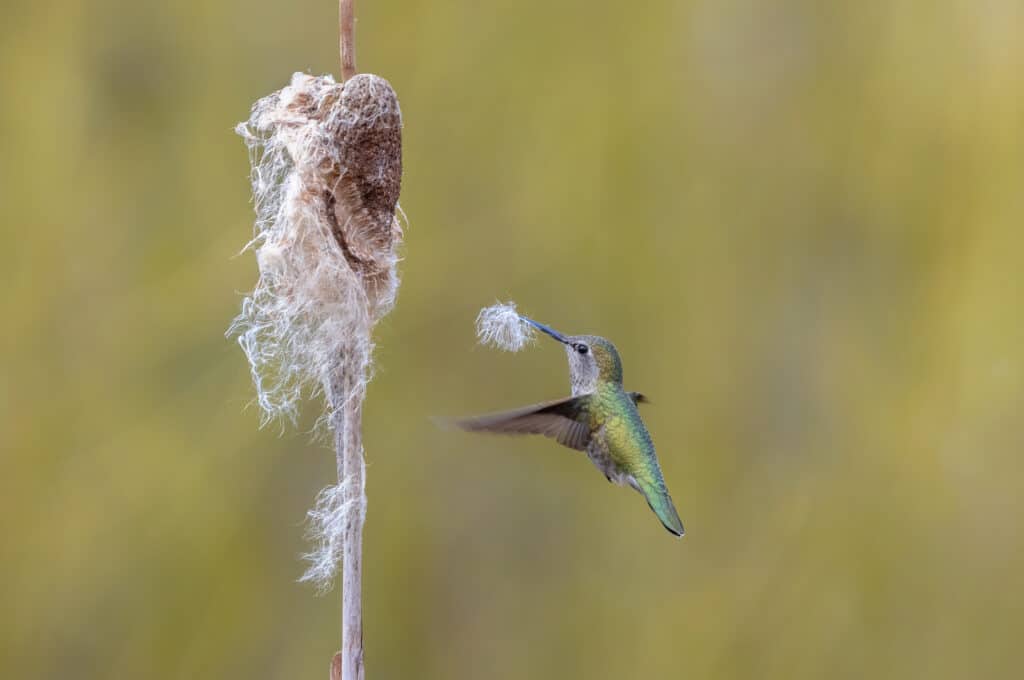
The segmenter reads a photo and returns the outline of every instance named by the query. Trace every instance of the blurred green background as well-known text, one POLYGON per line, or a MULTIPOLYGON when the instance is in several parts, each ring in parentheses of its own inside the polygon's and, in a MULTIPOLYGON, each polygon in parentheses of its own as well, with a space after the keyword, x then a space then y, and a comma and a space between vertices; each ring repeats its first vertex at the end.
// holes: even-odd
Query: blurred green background
MULTIPOLYGON (((1024 7, 1017 0, 830 3, 660 0, 635 6, 584 1, 358 1, 358 65, 391 80, 406 116, 403 206, 410 217, 399 305, 378 329, 378 369, 366 407, 369 512, 365 546, 365 635, 368 678, 1010 678, 1024 665, 1024 551, 1021 456, 1024 445, 1024 40, 1024 7), (624 358, 627 386, 650 395, 644 412, 689 535, 673 541, 633 492, 609 486, 584 458, 542 439, 491 438, 437 430, 428 417, 500 409, 568 393, 564 355, 552 342, 514 356, 474 346, 473 318, 496 298, 516 300, 531 315, 569 333, 595 332, 615 340, 624 358)), ((308 440, 316 403, 299 429, 260 429, 241 350, 222 335, 256 276, 252 255, 235 256, 251 233, 247 154, 232 129, 256 99, 286 84, 293 71, 338 72, 333 2, 58 0, 7 4, 0 25, 2 239, 10 255, 2 269, 0 675, 4 678, 324 678, 339 639, 339 592, 320 598, 300 583, 304 512, 334 473, 333 454, 308 440)))

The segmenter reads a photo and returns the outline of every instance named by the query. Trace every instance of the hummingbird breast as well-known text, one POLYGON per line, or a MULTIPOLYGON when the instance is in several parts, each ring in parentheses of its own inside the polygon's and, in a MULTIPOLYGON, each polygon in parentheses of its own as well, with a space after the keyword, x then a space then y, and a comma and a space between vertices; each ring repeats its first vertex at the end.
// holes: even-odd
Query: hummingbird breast
POLYGON ((593 395, 592 417, 593 435, 586 454, 598 469, 611 481, 619 485, 628 484, 636 488, 636 476, 642 474, 645 467, 654 457, 653 444, 631 397, 618 385, 602 385, 593 395))

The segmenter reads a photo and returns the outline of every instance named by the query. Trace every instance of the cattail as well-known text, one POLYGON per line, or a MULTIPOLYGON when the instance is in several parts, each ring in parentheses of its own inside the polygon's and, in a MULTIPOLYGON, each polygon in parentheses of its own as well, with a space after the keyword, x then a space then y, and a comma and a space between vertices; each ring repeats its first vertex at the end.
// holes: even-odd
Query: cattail
POLYGON ((343 566, 343 651, 350 647, 352 663, 344 669, 346 678, 362 677, 361 616, 361 538, 366 509, 365 472, 361 435, 362 405, 372 366, 372 327, 393 307, 398 286, 396 266, 402 233, 396 214, 401 180, 401 114, 396 94, 385 79, 361 73, 339 85, 329 76, 315 77, 296 72, 289 86, 255 103, 250 119, 236 128, 250 149, 256 218, 255 235, 247 247, 255 252, 260 278, 231 327, 248 359, 264 423, 280 418, 295 420, 302 397, 323 393, 326 403, 326 425, 334 436, 339 484, 323 489, 309 514, 310 536, 317 542, 303 580, 329 590, 340 562, 343 566))
POLYGON ((476 331, 479 342, 484 345, 489 345, 510 352, 517 352, 535 340, 535 328, 518 313, 514 302, 503 303, 499 302, 481 310, 476 319, 476 331))

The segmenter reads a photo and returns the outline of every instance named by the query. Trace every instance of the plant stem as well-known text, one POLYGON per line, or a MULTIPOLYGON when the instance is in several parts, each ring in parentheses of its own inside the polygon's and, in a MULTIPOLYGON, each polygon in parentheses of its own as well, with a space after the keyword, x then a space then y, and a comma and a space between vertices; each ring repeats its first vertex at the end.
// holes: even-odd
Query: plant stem
POLYGON ((339 0, 339 25, 341 72, 341 82, 344 82, 356 74, 355 53, 355 31, 354 0, 339 0))
POLYGON ((362 536, 366 507, 365 484, 365 466, 361 441, 361 399, 350 399, 345 409, 346 430, 336 436, 346 438, 343 458, 339 462, 343 469, 348 508, 343 545, 342 582, 342 646, 343 680, 364 680, 361 591, 362 557, 362 536))
MULTIPOLYGON (((341 390, 333 390, 332 407, 334 408, 336 460, 339 483, 344 485, 347 514, 343 540, 342 575, 342 641, 341 650, 332 661, 331 680, 364 680, 361 586, 362 582, 362 535, 366 507, 365 484, 365 463, 361 438, 361 421, 364 390, 365 363, 360 361, 357 376, 341 368, 342 375, 338 377, 344 386, 341 390)), ((339 0, 339 40, 342 83, 355 76, 355 31, 354 0, 339 0)))
MULTIPOLYGON (((340 654, 340 680, 364 680, 361 592, 362 554, 362 536, 366 507, 365 482, 365 464, 361 435, 362 402, 365 396, 365 377, 368 360, 359 347, 353 347, 347 358, 348 365, 344 357, 332 385, 330 399, 333 412, 337 470, 339 483, 343 485, 346 516, 343 538, 342 579, 342 642, 340 654)), ((337 680, 332 669, 332 680, 337 680)))

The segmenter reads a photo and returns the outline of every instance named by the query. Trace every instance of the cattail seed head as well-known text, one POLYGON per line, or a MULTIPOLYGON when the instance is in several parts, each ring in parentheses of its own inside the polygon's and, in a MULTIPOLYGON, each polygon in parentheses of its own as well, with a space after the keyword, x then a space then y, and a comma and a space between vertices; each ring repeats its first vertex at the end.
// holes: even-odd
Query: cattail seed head
POLYGON ((362 73, 339 85, 330 77, 296 73, 289 86, 255 103, 250 119, 236 128, 249 147, 252 161, 252 184, 256 212, 255 235, 248 247, 255 251, 260 277, 229 332, 237 335, 251 365, 258 401, 266 421, 283 415, 294 420, 301 394, 328 387, 340 359, 361 375, 369 366, 371 326, 393 307, 398 285, 397 264, 402 231, 395 215, 401 180, 401 113, 395 93, 384 78, 362 73))
MULTIPOLYGON (((228 332, 236 336, 249 361, 264 422, 282 417, 295 421, 302 396, 322 392, 327 398, 328 417, 321 420, 338 433, 344 408, 357 419, 371 367, 372 326, 393 307, 398 286, 397 263, 402 231, 396 215, 402 173, 401 113, 396 95, 386 80, 371 74, 358 74, 340 85, 330 77, 296 73, 287 87, 256 102, 248 120, 235 128, 250 149, 252 186, 256 212, 255 235, 246 248, 255 251, 260 277, 228 332)), ((313 564, 306 577, 322 588, 330 584, 340 554, 342 529, 352 505, 363 511, 365 502, 351 502, 363 489, 346 490, 347 480, 341 479, 338 486, 325 491, 310 515, 312 535, 319 546, 308 556, 313 564)), ((361 446, 350 447, 362 460, 361 446)))

